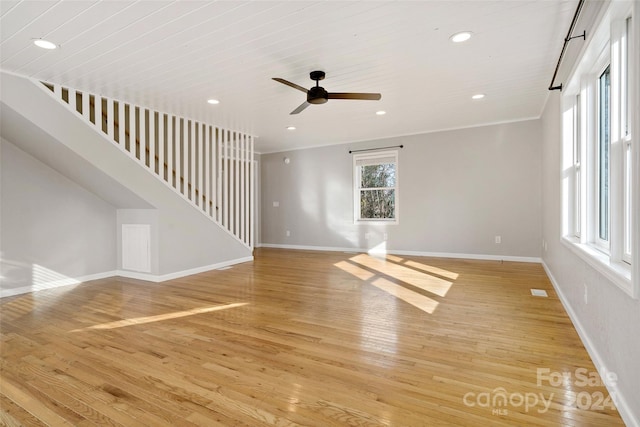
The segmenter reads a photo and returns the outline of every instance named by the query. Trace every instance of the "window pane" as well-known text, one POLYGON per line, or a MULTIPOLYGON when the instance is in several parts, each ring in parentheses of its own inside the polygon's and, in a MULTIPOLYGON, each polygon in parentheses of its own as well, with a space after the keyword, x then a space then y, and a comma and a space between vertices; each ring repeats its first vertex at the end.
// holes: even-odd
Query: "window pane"
POLYGON ((365 219, 395 219, 395 190, 361 190, 360 201, 360 218, 365 219))
POLYGON ((629 135, 629 124, 631 117, 629 110, 629 73, 630 69, 629 64, 630 55, 629 46, 629 36, 631 33, 631 18, 627 18, 626 23, 625 30, 621 40, 623 45, 621 62, 622 74, 622 89, 621 93, 622 99, 622 107, 623 111, 622 116, 623 124, 622 135, 625 136, 629 135))
POLYGON ((574 163, 576 164, 580 163, 581 159, 581 128, 582 124, 581 107, 581 97, 579 93, 576 97, 575 112, 575 120, 574 143, 574 163))
POLYGON ((581 156, 581 97, 579 93, 576 97, 574 108, 574 157, 574 169, 575 173, 574 180, 574 207, 574 222, 573 226, 575 235, 580 237, 581 227, 581 156))
POLYGON ((600 239, 607 241, 609 240, 609 163, 610 133, 610 70, 608 66, 599 79, 599 164, 599 173, 598 192, 599 214, 598 234, 600 239))
POLYGON ((624 255, 630 258, 632 251, 631 245, 632 241, 631 229, 632 225, 631 223, 632 213, 631 207, 632 205, 632 168, 631 166, 633 161, 632 156, 631 143, 626 144, 625 156, 624 179, 624 198, 623 202, 624 206, 624 255))
POLYGON ((386 164, 381 164, 362 166, 360 175, 361 179, 360 188, 374 188, 395 187, 396 173, 395 163, 384 163, 386 164))

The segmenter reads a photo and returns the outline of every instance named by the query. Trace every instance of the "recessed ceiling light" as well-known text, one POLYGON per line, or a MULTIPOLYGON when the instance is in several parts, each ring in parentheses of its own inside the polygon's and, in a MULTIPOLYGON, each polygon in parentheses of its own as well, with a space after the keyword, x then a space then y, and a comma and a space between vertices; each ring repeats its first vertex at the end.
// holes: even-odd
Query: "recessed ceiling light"
POLYGON ((35 45, 41 48, 51 50, 55 49, 58 47, 55 43, 42 39, 35 39, 33 42, 35 45))
POLYGON ((485 94, 476 94, 472 96, 472 99, 477 100, 483 99, 485 96, 485 94))
POLYGON ((466 41, 470 39, 472 35, 472 33, 468 31, 463 31, 465 32, 460 32, 455 34, 450 37, 450 40, 455 43, 458 43, 466 41))
POLYGON ((207 100, 208 103, 214 105, 216 105, 220 103, 220 101, 216 99, 211 99, 207 100))
POLYGON ((286 129, 290 131, 296 130, 296 127, 294 126, 288 126, 286 129))
POLYGON ((386 111, 380 110, 381 111, 377 111, 376 114, 377 115, 385 115, 386 113, 386 111))

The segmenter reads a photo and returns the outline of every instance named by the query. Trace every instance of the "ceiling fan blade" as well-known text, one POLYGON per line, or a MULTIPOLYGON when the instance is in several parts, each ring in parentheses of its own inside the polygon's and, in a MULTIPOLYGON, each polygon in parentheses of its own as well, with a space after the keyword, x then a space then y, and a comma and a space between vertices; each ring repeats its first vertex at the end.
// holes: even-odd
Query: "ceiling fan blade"
POLYGON ((363 100, 381 100, 381 94, 377 93, 328 93, 328 99, 340 99, 363 100))
POLYGON ((273 78, 273 80, 274 80, 281 83, 291 87, 299 90, 305 93, 307 93, 307 89, 300 86, 296 84, 280 78, 273 78))
POLYGON ((305 109, 311 104, 305 101, 298 107, 290 113, 291 115, 300 113, 301 112, 305 109))

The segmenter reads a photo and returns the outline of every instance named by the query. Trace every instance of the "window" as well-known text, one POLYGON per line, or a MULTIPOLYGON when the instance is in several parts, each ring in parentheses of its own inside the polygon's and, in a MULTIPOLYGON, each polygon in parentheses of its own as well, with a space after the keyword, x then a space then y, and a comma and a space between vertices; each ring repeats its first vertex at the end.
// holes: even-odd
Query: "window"
POLYGON ((375 221, 397 223, 398 217, 398 170, 397 151, 388 151, 371 154, 362 154, 354 155, 354 214, 356 222, 367 221, 375 221))
POLYGON ((630 64, 631 57, 630 40, 632 20, 629 16, 625 21, 621 41, 621 94, 622 98, 621 102, 622 106, 621 118, 623 161, 623 236, 624 240, 622 257, 624 261, 630 264, 632 256, 632 241, 631 237, 632 233, 632 202, 633 156, 631 132, 631 114, 629 108, 630 103, 629 100, 632 88, 630 84, 630 73, 631 69, 630 64))
POLYGON ((610 65, 605 70, 599 77, 598 100, 598 140, 597 175, 598 179, 597 194, 597 210, 598 222, 597 242, 602 249, 609 250, 609 183, 610 179, 609 170, 610 132, 610 65))
POLYGON ((638 160, 634 145, 638 119, 631 107, 636 103, 634 92, 639 73, 633 66, 638 54, 634 48, 634 28, 629 3, 612 2, 601 23, 593 32, 583 55, 576 65, 575 70, 563 90, 563 176, 563 219, 562 224, 563 242, 590 265, 632 296, 640 296, 640 279, 637 268, 639 243, 634 239, 633 228, 637 226, 633 211, 638 192, 634 182, 638 160))

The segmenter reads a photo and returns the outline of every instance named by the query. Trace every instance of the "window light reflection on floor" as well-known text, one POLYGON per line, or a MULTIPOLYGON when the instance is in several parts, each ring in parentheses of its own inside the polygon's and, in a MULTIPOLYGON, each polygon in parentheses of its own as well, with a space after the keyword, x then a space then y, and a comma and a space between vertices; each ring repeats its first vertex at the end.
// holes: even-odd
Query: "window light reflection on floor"
POLYGON ((439 303, 435 300, 404 287, 404 286, 396 284, 384 278, 379 278, 371 282, 372 285, 412 305, 429 314, 433 314, 439 303))
POLYGON ((431 315, 439 304, 436 300, 411 289, 413 287, 420 289, 441 297, 445 297, 453 282, 445 279, 457 280, 458 274, 439 268, 391 255, 376 254, 359 254, 344 261, 337 262, 334 266, 388 293, 393 296, 414 306, 431 315))
POLYGON ((415 287, 439 296, 444 297, 452 285, 452 282, 430 274, 408 267, 376 257, 369 256, 365 254, 361 254, 349 259, 352 261, 370 269, 376 270, 382 274, 404 282, 415 287))
POLYGON ((104 330, 149 323, 201 314, 233 308, 244 306, 250 303, 242 302, 244 303, 234 303, 223 305, 208 307, 204 307, 152 316, 134 318, 100 324, 81 329, 77 329, 71 332, 77 332, 91 330, 104 330))

